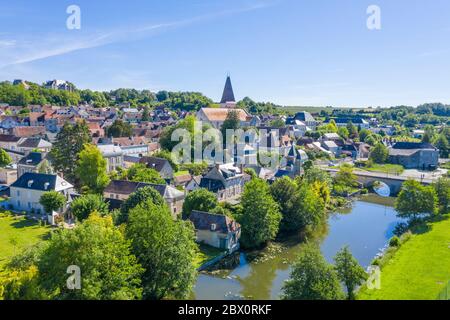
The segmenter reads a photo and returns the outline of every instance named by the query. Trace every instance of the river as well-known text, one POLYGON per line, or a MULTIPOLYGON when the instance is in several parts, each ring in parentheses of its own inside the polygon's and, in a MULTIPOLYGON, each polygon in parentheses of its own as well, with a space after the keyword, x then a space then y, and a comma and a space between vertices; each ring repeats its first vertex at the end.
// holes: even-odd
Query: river
MULTIPOLYGON (((392 199, 370 195, 355 201, 351 208, 341 210, 330 215, 328 223, 314 240, 320 245, 322 253, 328 261, 332 262, 333 257, 342 246, 349 245, 351 251, 358 261, 365 267, 369 265, 373 258, 392 236, 396 224, 401 221, 396 215, 392 199)), ((279 298, 284 281, 289 278, 290 268, 297 255, 302 247, 301 243, 296 242, 292 244, 284 244, 282 248, 275 246, 267 250, 268 254, 257 262, 248 262, 247 255, 241 252, 239 265, 234 269, 216 276, 200 273, 194 290, 195 298, 199 300, 216 299, 234 299, 238 298, 266 300, 279 298)))

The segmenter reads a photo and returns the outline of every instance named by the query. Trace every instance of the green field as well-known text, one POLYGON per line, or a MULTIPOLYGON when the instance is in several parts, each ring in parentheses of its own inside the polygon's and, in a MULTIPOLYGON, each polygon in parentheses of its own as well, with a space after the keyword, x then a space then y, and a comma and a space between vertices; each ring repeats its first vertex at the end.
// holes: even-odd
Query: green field
POLYGON ((199 244, 199 252, 196 259, 194 263, 196 268, 198 268, 204 264, 205 263, 224 253, 224 251, 214 247, 202 244, 199 244))
POLYGON ((363 169, 367 171, 376 172, 380 172, 392 174, 400 174, 404 171, 404 167, 400 165, 390 164, 374 164, 370 167, 364 167, 363 169))
POLYGON ((368 290, 364 287, 358 295, 358 299, 365 300, 435 300, 444 289, 450 279, 450 216, 439 222, 430 223, 426 227, 416 231, 412 238, 402 245, 399 249, 381 270, 381 290, 368 290))
POLYGON ((33 245, 40 241, 44 240, 50 231, 50 227, 39 226, 38 222, 21 218, 17 219, 11 216, 4 217, 0 217, 0 269, 14 254, 19 252, 25 248, 33 245))

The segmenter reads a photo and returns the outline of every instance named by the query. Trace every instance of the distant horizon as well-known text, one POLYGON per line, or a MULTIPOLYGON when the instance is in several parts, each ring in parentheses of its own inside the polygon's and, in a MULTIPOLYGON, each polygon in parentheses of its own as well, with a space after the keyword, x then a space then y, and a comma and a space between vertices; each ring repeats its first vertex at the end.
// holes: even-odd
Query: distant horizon
MULTIPOLYGON (((416 108, 421 105, 426 104, 434 104, 441 103, 446 105, 446 103, 439 101, 431 101, 420 103, 416 105, 410 105, 404 104, 385 106, 344 106, 322 105, 285 105, 277 103, 273 101, 262 101, 257 99, 256 97, 245 96, 239 99, 235 99, 237 103, 247 97, 258 103, 272 103, 279 106, 283 108, 313 108, 324 109, 328 108, 341 109, 367 109, 371 108, 373 109, 382 108, 384 109, 403 106, 416 108)), ((47 81, 60 80, 67 81, 75 85, 76 89, 81 90, 88 90, 100 92, 109 92, 114 91, 120 89, 132 89, 140 91, 145 90, 149 90, 154 93, 157 93, 158 91, 177 92, 196 92, 202 94, 206 97, 212 100, 214 104, 219 104, 220 98, 216 100, 205 94, 199 90, 185 91, 173 89, 174 90, 168 90, 163 88, 155 91, 151 89, 147 88, 122 87, 118 87, 110 89, 104 90, 97 90, 90 88, 82 88, 78 87, 76 83, 68 79, 50 79, 42 81, 32 81, 28 79, 15 78, 11 80, 9 79, 0 81, 8 81, 12 83, 16 80, 20 80, 34 83, 40 85, 44 85, 47 81)), ((233 81, 232 77, 231 79, 232 83, 233 81)))

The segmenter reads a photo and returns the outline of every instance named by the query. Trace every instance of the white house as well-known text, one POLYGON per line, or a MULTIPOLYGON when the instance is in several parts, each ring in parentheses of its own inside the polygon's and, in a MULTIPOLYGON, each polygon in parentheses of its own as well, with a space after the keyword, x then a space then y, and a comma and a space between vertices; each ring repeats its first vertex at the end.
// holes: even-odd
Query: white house
POLYGON ((55 217, 66 211, 71 200, 70 196, 73 186, 62 178, 57 175, 35 173, 33 172, 28 172, 23 174, 20 178, 10 186, 10 199, 9 203, 15 211, 23 211, 39 215, 43 218, 47 216, 49 223, 54 224, 55 222, 55 217), (56 191, 62 194, 66 197, 66 205, 57 212, 53 212, 47 215, 44 209, 40 203, 40 199, 43 194, 49 191, 56 191))
POLYGON ((110 172, 114 171, 119 167, 123 168, 124 166, 124 162, 123 158, 124 154, 122 149, 120 146, 116 146, 111 144, 109 145, 97 145, 98 148, 107 162, 107 171, 110 172))

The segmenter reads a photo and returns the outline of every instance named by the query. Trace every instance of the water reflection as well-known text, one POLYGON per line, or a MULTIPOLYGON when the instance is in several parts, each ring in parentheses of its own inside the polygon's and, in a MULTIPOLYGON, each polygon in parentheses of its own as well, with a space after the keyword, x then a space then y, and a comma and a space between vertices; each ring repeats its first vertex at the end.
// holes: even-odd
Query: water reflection
MULTIPOLYGON (((326 259, 331 262, 334 256, 342 246, 349 245, 353 254, 364 267, 368 266, 373 258, 392 236, 395 225, 401 220, 396 217, 395 208, 385 205, 394 203, 390 199, 370 196, 355 202, 351 208, 331 215, 327 224, 310 240, 317 241, 326 259)), ((284 281, 289 277, 291 265, 303 245, 297 243, 285 243, 280 251, 279 247, 267 250, 265 257, 259 262, 247 262, 245 254, 241 255, 240 264, 233 270, 218 277, 204 274, 200 275, 195 288, 195 298, 200 299, 232 299, 238 297, 249 299, 259 299, 263 300, 279 298, 284 281)))

